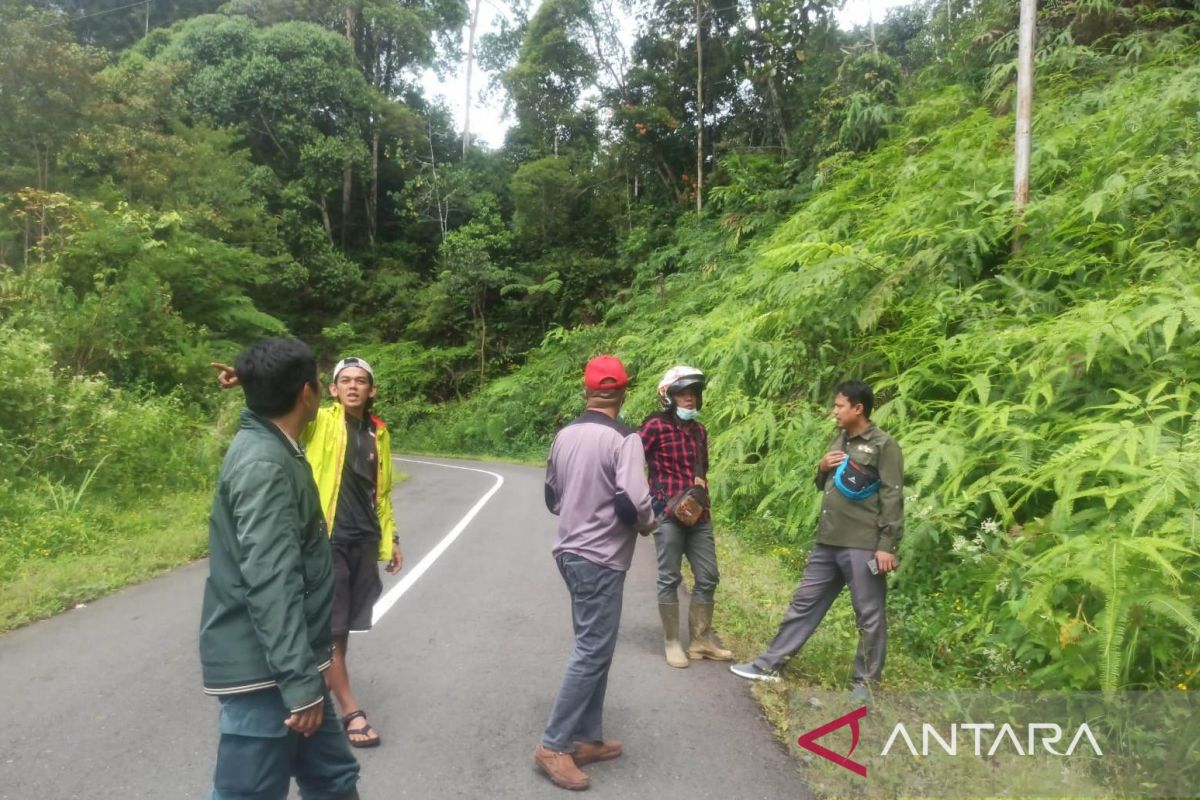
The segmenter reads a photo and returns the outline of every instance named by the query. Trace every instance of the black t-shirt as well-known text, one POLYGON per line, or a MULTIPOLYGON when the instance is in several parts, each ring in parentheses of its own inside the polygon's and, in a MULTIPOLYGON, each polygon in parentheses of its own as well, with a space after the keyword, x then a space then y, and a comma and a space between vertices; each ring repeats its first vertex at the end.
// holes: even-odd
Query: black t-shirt
POLYGON ((370 418, 358 421, 347 416, 346 421, 347 445, 334 520, 333 539, 344 541, 361 541, 381 538, 381 529, 375 502, 378 469, 375 425, 370 418))

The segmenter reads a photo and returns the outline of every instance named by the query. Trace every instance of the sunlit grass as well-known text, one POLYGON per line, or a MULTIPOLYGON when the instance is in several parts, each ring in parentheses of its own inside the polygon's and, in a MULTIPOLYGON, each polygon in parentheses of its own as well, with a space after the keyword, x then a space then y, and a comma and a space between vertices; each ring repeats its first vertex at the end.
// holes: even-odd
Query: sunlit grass
POLYGON ((198 491, 168 494, 132 508, 125 504, 116 508, 105 501, 95 501, 77 519, 79 537, 89 536, 88 528, 102 524, 106 529, 102 537, 93 537, 91 544, 81 552, 69 549, 60 553, 40 552, 26 553, 12 570, 0 577, 0 631, 5 631, 52 615, 159 574, 203 556, 207 546, 207 519, 211 502, 211 491, 198 491))

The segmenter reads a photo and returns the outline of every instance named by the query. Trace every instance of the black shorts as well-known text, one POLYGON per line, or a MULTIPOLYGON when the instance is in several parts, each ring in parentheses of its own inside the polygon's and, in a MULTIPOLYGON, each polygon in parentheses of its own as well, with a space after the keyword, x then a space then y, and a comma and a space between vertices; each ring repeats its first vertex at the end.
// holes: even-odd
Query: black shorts
POLYGON ((381 595, 382 585, 378 564, 379 541, 373 539, 362 541, 341 541, 335 540, 331 542, 334 583, 334 589, 331 627, 333 635, 340 636, 352 632, 363 632, 371 629, 373 606, 381 595))

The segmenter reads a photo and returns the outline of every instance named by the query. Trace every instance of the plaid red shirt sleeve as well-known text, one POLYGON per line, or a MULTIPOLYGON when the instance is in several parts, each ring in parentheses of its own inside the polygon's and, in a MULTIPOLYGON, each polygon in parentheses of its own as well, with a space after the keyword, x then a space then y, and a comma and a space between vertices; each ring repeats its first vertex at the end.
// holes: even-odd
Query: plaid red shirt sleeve
POLYGON ((653 415, 642 425, 641 434, 649 475, 649 481, 652 497, 663 502, 693 486, 695 477, 707 475, 707 436, 704 427, 698 423, 690 430, 665 419, 660 415, 653 415))

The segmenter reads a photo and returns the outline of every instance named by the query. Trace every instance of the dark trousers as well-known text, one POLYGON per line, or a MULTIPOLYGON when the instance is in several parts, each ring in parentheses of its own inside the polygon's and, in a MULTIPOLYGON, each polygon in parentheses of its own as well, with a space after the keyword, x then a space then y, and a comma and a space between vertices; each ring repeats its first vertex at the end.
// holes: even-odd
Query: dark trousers
POLYGON ((545 747, 560 752, 573 752, 573 741, 598 741, 602 739, 602 718, 609 671, 615 650, 622 607, 625 572, 597 565, 577 555, 566 553, 557 556, 557 563, 571 597, 575 644, 569 658, 564 678, 541 742, 545 747))
POLYGON ((290 781, 294 777, 304 800, 356 800, 359 769, 327 694, 324 699, 324 720, 317 732, 306 738, 286 727, 282 722, 290 715, 277 688, 221 698, 222 706, 219 724, 220 737, 211 800, 286 800, 290 781))
POLYGON ((718 570, 714 534, 711 520, 704 520, 689 528, 682 525, 673 519, 666 519, 654 533, 658 565, 657 589, 659 604, 675 604, 679 603, 678 588, 682 580, 682 558, 686 556, 694 577, 692 598, 695 602, 708 605, 713 604, 714 593, 720 579, 718 570))
POLYGON ((884 575, 872 575, 866 563, 874 557, 874 551, 816 544, 811 553, 802 579, 775 637, 766 650, 755 659, 754 665, 763 670, 776 670, 801 649, 816 629, 843 588, 848 585, 860 635, 853 671, 853 682, 876 684, 880 681, 886 656, 887 624, 885 611, 886 579, 884 575))

